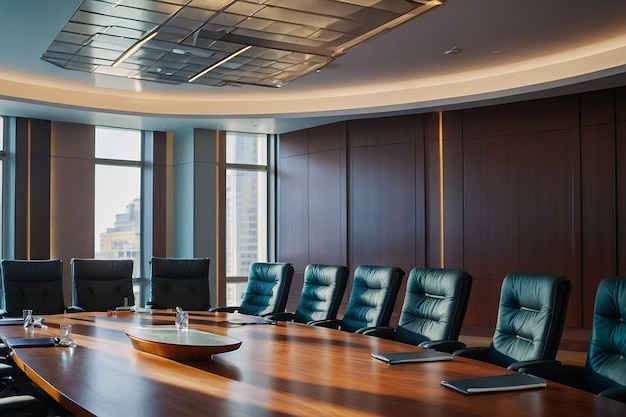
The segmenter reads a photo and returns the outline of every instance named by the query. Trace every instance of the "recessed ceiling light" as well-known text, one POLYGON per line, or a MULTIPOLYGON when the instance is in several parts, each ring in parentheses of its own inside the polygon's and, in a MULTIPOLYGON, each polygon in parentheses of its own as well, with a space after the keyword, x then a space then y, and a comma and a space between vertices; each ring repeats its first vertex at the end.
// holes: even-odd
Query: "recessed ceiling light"
POLYGON ((455 56, 461 54, 463 50, 462 49, 457 47, 454 47, 444 52, 447 55, 451 55, 455 56))

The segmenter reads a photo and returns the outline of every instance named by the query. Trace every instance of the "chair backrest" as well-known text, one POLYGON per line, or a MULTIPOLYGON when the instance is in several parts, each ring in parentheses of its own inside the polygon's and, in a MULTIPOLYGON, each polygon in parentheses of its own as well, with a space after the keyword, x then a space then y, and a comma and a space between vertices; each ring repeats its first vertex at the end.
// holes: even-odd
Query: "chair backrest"
POLYGON ((558 349, 563 329, 571 287, 571 282, 563 276, 533 273, 514 272, 507 275, 502 283, 500 301, 497 322, 492 342, 489 348, 488 361, 504 367, 519 361, 555 359, 558 349))
POLYGON ((371 327, 388 326, 400 286, 402 278, 406 273, 400 268, 391 266, 382 266, 362 265, 355 268, 352 288, 347 308, 341 323, 341 330, 352 332, 364 327, 371 327))
POLYGON ((409 273, 404 301, 395 335, 396 341, 417 345, 427 340, 457 340, 462 326, 468 303, 473 278, 465 270, 445 268, 414 268, 409 273))
POLYGON ((238 311, 243 314, 256 315, 262 315, 286 311, 285 310, 294 270, 292 265, 288 263, 271 263, 255 262, 250 265, 247 287, 238 311))
POLYGON ((153 308, 159 309, 180 307, 186 310, 208 310, 210 306, 209 271, 210 260, 206 258, 168 258, 152 257, 150 262, 151 266, 151 300, 148 304, 153 308))
POLYGON ((109 260, 99 259, 85 259, 71 258, 74 305, 81 307, 84 311, 105 311, 124 305, 125 299, 130 307, 135 304, 132 280, 133 268, 133 259, 113 259, 109 260))
POLYGON ((5 307, 8 316, 15 317, 22 317, 22 310, 27 309, 33 310, 33 314, 59 314, 64 312, 65 308, 63 293, 63 266, 61 260, 3 260, 0 264, 4 289, 5 307))
POLYGON ((306 266, 304 273, 304 282, 300 300, 295 312, 294 321, 302 323, 306 323, 313 320, 320 320, 335 319, 336 317, 346 288, 349 271, 347 267, 338 265, 330 265, 310 264, 306 266))
POLYGON ((626 362, 624 358, 626 354, 626 277, 611 277, 603 280, 597 289, 594 310, 591 341, 585 367, 585 387, 590 391, 596 393, 612 388, 626 385, 626 362))

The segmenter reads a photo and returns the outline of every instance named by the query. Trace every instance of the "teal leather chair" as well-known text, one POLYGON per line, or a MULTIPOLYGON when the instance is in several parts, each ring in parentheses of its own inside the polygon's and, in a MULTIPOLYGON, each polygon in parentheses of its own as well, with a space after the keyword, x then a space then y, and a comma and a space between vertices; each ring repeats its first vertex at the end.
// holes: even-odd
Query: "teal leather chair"
POLYGON ((409 273, 404 301, 397 328, 388 327, 368 327, 360 329, 356 333, 380 337, 422 347, 451 352, 466 347, 458 339, 466 312, 472 284, 472 276, 462 269, 440 268, 413 268, 409 273))
POLYGON ((603 280, 597 289, 594 310, 591 341, 586 361, 584 366, 561 365, 558 361, 546 364, 545 362, 531 363, 518 370, 539 376, 605 397, 611 398, 626 403, 626 337, 626 277, 610 277, 603 280))
POLYGON ((152 257, 150 262, 151 266, 151 300, 146 304, 155 309, 163 309, 180 307, 186 310, 202 311, 210 309, 209 269, 210 260, 206 258, 170 258, 152 257))
POLYGON ((305 267, 303 287, 298 305, 295 312, 286 312, 274 314, 271 318, 278 321, 293 321, 301 323, 307 323, 320 320, 329 320, 336 319, 339 308, 346 289, 349 272, 347 266, 336 265, 310 264, 305 267))
POLYGON ((209 311, 222 312, 238 312, 242 314, 261 316, 283 312, 285 311, 290 288, 294 271, 293 266, 289 263, 273 263, 255 262, 250 265, 247 287, 239 306, 226 306, 213 308, 209 311))
POLYGON ((528 361, 547 360, 555 360, 563 329, 571 287, 571 282, 563 276, 536 273, 514 272, 507 275, 502 282, 497 324, 490 347, 477 347, 462 349, 454 352, 455 356, 469 357, 514 370, 524 366, 528 361))
POLYGON ((72 258, 71 263, 74 300, 74 305, 84 311, 105 311, 123 306, 125 299, 128 306, 134 306, 135 302, 132 282, 133 264, 133 259, 86 259, 72 258))
POLYGON ((355 332, 361 328, 368 327, 388 326, 393 310, 402 279, 405 273, 401 268, 393 266, 384 266, 362 265, 355 268, 352 289, 346 311, 341 319, 313 321, 309 323, 318 326, 334 328, 350 332, 355 332))

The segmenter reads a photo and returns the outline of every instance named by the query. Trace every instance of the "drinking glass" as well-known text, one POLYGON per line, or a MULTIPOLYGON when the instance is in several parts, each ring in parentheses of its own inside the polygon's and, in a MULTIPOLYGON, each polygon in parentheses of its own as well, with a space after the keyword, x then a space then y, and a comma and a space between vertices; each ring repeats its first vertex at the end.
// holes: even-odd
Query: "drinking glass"
POLYGON ((176 313, 176 329, 185 331, 189 329, 189 319, 188 314, 189 313, 180 311, 176 313))
POLYGON ((24 327, 28 327, 33 323, 33 319, 32 316, 33 310, 31 309, 24 309, 23 312, 24 327))
POLYGON ((60 336, 59 345, 64 346, 72 347, 76 345, 71 336, 71 325, 69 324, 60 324, 60 336))

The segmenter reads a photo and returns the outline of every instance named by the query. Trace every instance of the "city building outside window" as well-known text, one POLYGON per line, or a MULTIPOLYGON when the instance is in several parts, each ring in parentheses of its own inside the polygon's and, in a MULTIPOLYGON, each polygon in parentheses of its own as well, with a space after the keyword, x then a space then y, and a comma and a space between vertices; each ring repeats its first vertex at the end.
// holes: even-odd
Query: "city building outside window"
POLYGON ((266 262, 268 259, 268 135, 228 132, 226 136, 226 297, 227 305, 239 305, 247 284, 247 279, 250 263, 257 261, 266 262))
MULTIPOLYGON (((95 228, 94 257, 98 259, 132 259, 134 263, 133 277, 138 278, 141 273, 141 190, 142 140, 142 131, 96 127, 95 145, 95 228)), ((140 299, 140 286, 138 282, 134 285, 136 300, 140 299)))

